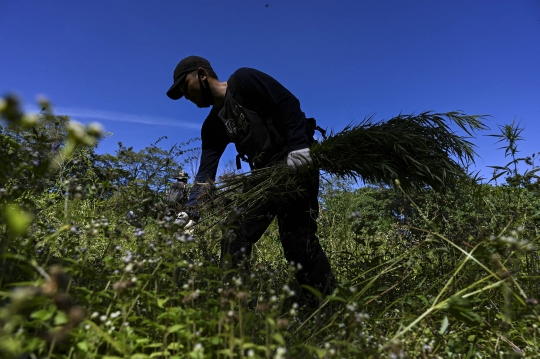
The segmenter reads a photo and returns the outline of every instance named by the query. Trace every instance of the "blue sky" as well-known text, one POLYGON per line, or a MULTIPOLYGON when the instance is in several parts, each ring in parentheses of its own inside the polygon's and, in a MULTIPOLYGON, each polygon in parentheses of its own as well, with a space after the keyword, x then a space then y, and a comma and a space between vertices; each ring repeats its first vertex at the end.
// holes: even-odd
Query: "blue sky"
MULTIPOLYGON (((37 94, 44 94, 53 102, 56 114, 66 114, 83 123, 98 121, 114 135, 100 143, 99 152, 114 152, 119 141, 136 149, 145 147, 164 135, 169 137, 161 144, 166 147, 199 136, 200 126, 208 111, 183 100, 172 101, 164 94, 172 82, 172 72, 180 59, 191 54, 207 57, 222 80, 226 80, 238 67, 254 67, 275 77, 298 97, 306 115, 316 118, 322 127, 339 130, 349 123, 371 115, 382 121, 401 113, 461 110, 469 114, 488 114, 490 128, 475 141, 481 156, 476 167, 488 176, 486 166, 504 164, 504 157, 492 137, 482 136, 498 132, 497 126, 520 120, 526 141, 519 146, 524 156, 540 151, 537 138, 540 128, 540 0, 444 0, 286 1, 282 0, 104 1, 14 1, 0 0, 0 93, 14 92, 21 95, 30 111, 37 94)), ((223 162, 235 153, 231 145, 223 162)))

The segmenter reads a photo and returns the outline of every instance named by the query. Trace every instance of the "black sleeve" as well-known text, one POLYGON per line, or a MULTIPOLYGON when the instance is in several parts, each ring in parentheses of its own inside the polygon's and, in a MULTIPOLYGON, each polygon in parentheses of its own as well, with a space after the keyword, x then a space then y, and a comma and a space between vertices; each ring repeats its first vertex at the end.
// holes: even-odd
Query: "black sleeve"
POLYGON ((228 82, 228 87, 232 92, 235 99, 243 106, 256 112, 262 112, 270 114, 275 114, 277 118, 281 119, 282 123, 275 124, 278 129, 282 132, 287 140, 288 152, 304 148, 309 147, 309 141, 307 133, 305 115, 301 110, 299 100, 288 90, 280 83, 272 77, 260 71, 249 68, 240 68, 231 76, 228 82))
POLYGON ((201 131, 202 150, 199 168, 195 178, 194 184, 185 207, 192 207, 197 204, 197 200, 203 189, 201 186, 209 181, 214 181, 216 176, 219 161, 226 147, 230 141, 227 136, 225 127, 223 123, 217 115, 219 109, 212 109, 209 115, 203 123, 201 131))

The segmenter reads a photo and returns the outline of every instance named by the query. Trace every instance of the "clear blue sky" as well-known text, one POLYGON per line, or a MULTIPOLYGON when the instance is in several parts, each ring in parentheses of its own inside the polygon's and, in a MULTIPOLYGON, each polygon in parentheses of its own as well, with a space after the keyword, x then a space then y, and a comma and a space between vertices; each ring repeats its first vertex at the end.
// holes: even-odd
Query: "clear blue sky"
MULTIPOLYGON (((185 100, 172 101, 164 94, 172 82, 172 72, 180 59, 193 54, 207 57, 223 81, 238 67, 254 67, 275 77, 299 98, 304 112, 324 127, 338 129, 375 113, 375 119, 386 119, 401 113, 460 110, 470 114, 490 114, 488 133, 497 133, 497 126, 517 120, 525 127, 525 141, 520 147, 524 156, 539 151, 540 113, 540 0, 426 0, 286 1, 282 0, 104 1, 16 1, 0 0, 0 92, 15 92, 25 100, 30 111, 37 94, 45 94, 54 104, 56 114, 66 114, 83 123, 98 121, 114 136, 101 142, 98 152, 114 152, 118 140, 139 150, 166 134, 165 146, 197 137, 208 109, 199 109, 185 100)), ((482 137, 475 141, 479 147, 478 168, 487 174, 486 166, 504 164, 504 157, 492 137, 482 137)), ((235 153, 231 147, 225 156, 235 153)))

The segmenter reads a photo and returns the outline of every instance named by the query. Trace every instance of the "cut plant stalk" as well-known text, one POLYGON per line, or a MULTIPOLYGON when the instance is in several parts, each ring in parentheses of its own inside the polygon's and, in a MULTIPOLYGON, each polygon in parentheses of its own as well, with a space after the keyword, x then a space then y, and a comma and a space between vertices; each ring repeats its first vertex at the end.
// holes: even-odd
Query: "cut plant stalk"
MULTIPOLYGON (((404 189, 421 189, 430 187, 438 191, 454 186, 467 176, 465 169, 466 165, 473 163, 476 155, 474 144, 468 141, 475 131, 488 128, 482 123, 486 116, 480 115, 467 115, 457 111, 444 113, 423 112, 417 115, 400 115, 389 120, 375 122, 371 116, 356 124, 351 124, 338 132, 333 132, 323 141, 312 146, 311 153, 315 166, 328 174, 369 184, 392 186, 398 181, 404 189), (460 136, 450 129, 450 123, 454 123, 470 137, 460 136)), ((297 182, 302 176, 293 176, 289 172, 284 162, 273 166, 252 171, 251 173, 228 176, 213 186, 208 186, 211 190, 201 196, 202 209, 215 213, 226 208, 249 208, 273 197, 279 196, 285 199, 295 196, 301 196, 297 182)), ((221 211, 222 218, 227 214, 221 211)))

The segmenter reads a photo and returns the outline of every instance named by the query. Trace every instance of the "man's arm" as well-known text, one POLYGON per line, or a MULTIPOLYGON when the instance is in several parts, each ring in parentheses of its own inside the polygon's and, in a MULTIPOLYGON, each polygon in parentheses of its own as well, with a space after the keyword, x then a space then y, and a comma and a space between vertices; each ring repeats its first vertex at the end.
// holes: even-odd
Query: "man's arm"
POLYGON ((203 124, 201 132, 202 150, 198 172, 196 173, 194 184, 190 192, 189 198, 186 204, 187 209, 194 208, 197 204, 198 198, 205 189, 204 185, 210 181, 214 181, 216 176, 219 161, 228 143, 230 142, 225 131, 224 125, 217 116, 218 111, 213 108, 209 115, 203 124))

